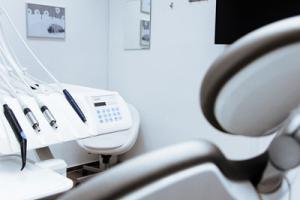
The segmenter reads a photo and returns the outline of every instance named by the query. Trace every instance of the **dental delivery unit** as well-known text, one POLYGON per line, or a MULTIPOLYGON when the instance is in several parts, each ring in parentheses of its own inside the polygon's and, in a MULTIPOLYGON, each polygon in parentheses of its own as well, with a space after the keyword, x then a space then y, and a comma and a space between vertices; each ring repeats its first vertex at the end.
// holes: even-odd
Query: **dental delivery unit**
POLYGON ((5 155, 21 154, 21 171, 26 167, 27 151, 42 148, 51 145, 90 137, 130 128, 132 123, 130 112, 126 103, 118 93, 70 85, 64 85, 57 80, 43 64, 27 44, 23 38, 5 9, 0 7, 1 20, 7 20, 21 42, 36 62, 48 75, 54 82, 54 84, 48 84, 30 74, 27 69, 21 63, 16 54, 11 47, 2 26, 3 21, 1 21, 0 34, 0 83, 1 87, 0 92, 0 99, 3 114, 0 115, 0 154, 5 155), (102 110, 109 108, 113 109, 114 113, 109 119, 99 119, 98 113, 102 110))

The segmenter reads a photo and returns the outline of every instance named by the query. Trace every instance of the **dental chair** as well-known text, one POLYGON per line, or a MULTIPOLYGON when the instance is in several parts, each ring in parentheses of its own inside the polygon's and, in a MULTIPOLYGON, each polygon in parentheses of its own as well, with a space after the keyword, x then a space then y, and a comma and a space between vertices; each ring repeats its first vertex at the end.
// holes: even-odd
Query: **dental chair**
POLYGON ((300 102, 300 55, 299 51, 300 33, 300 17, 293 17, 264 27, 247 35, 228 48, 225 53, 214 62, 205 77, 201 87, 200 99, 202 112, 210 124, 221 132, 227 134, 231 137, 255 137, 258 141, 263 138, 268 140, 268 146, 264 152, 253 158, 239 161, 228 160, 215 144, 209 142, 198 140, 176 145, 143 155, 122 164, 104 173, 64 195, 60 200, 87 199, 156 199, 242 199, 257 200, 262 198, 258 193, 271 194, 263 199, 280 199, 286 192, 284 177, 289 171, 299 166, 300 162, 300 147, 299 143, 300 115, 298 106, 300 102), (280 192, 277 196, 271 195, 280 192))

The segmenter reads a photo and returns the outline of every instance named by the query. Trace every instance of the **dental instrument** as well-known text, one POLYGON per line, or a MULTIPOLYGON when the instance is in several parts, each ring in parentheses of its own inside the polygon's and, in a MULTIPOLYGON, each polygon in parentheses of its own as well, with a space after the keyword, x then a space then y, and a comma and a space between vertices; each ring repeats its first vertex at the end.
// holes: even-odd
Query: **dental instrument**
MULTIPOLYGON (((12 55, 10 50, 6 42, 2 28, 0 28, 0 50, 2 61, 3 59, 5 64, 6 63, 5 67, 9 66, 9 68, 7 67, 7 70, 11 76, 12 72, 14 72, 14 73, 25 86, 26 87, 25 91, 26 91, 35 99, 39 106, 41 111, 51 127, 57 129, 57 122, 53 115, 48 108, 38 96, 24 77, 24 75, 18 66, 17 61, 16 62, 13 55, 12 55)), ((26 109, 26 111, 24 111, 30 120, 34 119, 37 123, 37 121, 35 117, 30 110, 26 109)))
MULTIPOLYGON (((68 102, 83 122, 85 123, 87 120, 84 114, 79 106, 76 101, 68 90, 62 86, 62 85, 50 72, 31 49, 23 38, 5 8, 1 7, 0 8, 0 9, 4 14, 8 20, 9 23, 12 27, 20 40, 31 55, 39 65, 49 76, 56 84, 68 102)), ((53 115, 52 115, 47 107, 40 106, 46 118, 52 119, 53 115)), ((49 124, 55 127, 56 125, 56 121, 54 124, 52 120, 49 124)), ((4 41, 3 34, 0 38, 3 42, 4 41)), ((9 61, 12 62, 11 58, 9 61)), ((22 75, 18 73, 18 75, 22 75)), ((33 96, 35 96, 34 93, 33 96)))
MULTIPOLYGON (((28 106, 22 99, 15 89, 10 83, 6 76, 5 76, 2 71, 0 74, 0 77, 4 83, 8 88, 9 93, 14 97, 17 99, 21 106, 25 116, 26 116, 33 129, 38 132, 40 132, 40 128, 39 123, 35 116, 31 110, 28 106)), ((0 66, 3 67, 3 65, 0 66)))
POLYGON ((0 7, 0 9, 4 14, 8 20, 8 21, 13 28, 18 37, 21 41, 25 47, 39 65, 49 76, 56 84, 60 90, 64 95, 66 99, 77 114, 84 123, 87 121, 87 120, 83 112, 79 106, 76 101, 68 90, 62 86, 62 85, 51 73, 36 55, 33 51, 28 45, 18 30, 13 21, 4 7, 0 7))
POLYGON ((0 103, 2 104, 3 108, 3 112, 5 117, 14 133, 17 140, 19 144, 20 148, 21 158, 22 162, 21 171, 25 168, 27 159, 27 139, 26 135, 23 130, 18 121, 13 111, 6 102, 2 95, 1 97, 0 95, 0 103))
POLYGON ((19 142, 21 155, 22 163, 21 171, 25 168, 26 164, 27 156, 27 139, 25 134, 16 117, 14 114, 14 113, 7 104, 3 104, 4 114, 12 129, 18 141, 19 142))

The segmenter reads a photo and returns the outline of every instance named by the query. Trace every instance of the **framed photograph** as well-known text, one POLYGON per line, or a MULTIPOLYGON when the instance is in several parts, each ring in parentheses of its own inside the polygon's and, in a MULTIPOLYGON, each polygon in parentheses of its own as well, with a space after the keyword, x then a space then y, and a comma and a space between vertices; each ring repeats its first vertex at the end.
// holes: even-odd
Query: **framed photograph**
POLYGON ((51 38, 64 39, 66 30, 65 29, 65 8, 45 5, 35 4, 28 3, 26 8, 27 18, 27 37, 47 38, 51 38))
POLYGON ((150 48, 151 32, 151 22, 148 20, 141 20, 140 25, 141 26, 140 31, 140 43, 141 47, 146 48, 150 48))
POLYGON ((151 12, 151 0, 141 0, 141 12, 143 13, 150 14, 151 12))

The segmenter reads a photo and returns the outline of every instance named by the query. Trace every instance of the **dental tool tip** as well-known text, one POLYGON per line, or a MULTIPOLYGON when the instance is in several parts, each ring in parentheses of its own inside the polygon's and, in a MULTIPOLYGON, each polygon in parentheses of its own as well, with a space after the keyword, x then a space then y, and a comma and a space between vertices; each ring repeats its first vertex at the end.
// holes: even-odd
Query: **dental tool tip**
POLYGON ((39 126, 38 125, 34 125, 36 126, 33 126, 33 129, 37 132, 39 132, 37 133, 41 132, 41 130, 39 126))
POLYGON ((54 121, 49 124, 55 129, 59 128, 58 127, 57 123, 54 121))
POLYGON ((21 170, 19 171, 23 171, 26 165, 27 164, 23 162, 22 165, 21 170))

